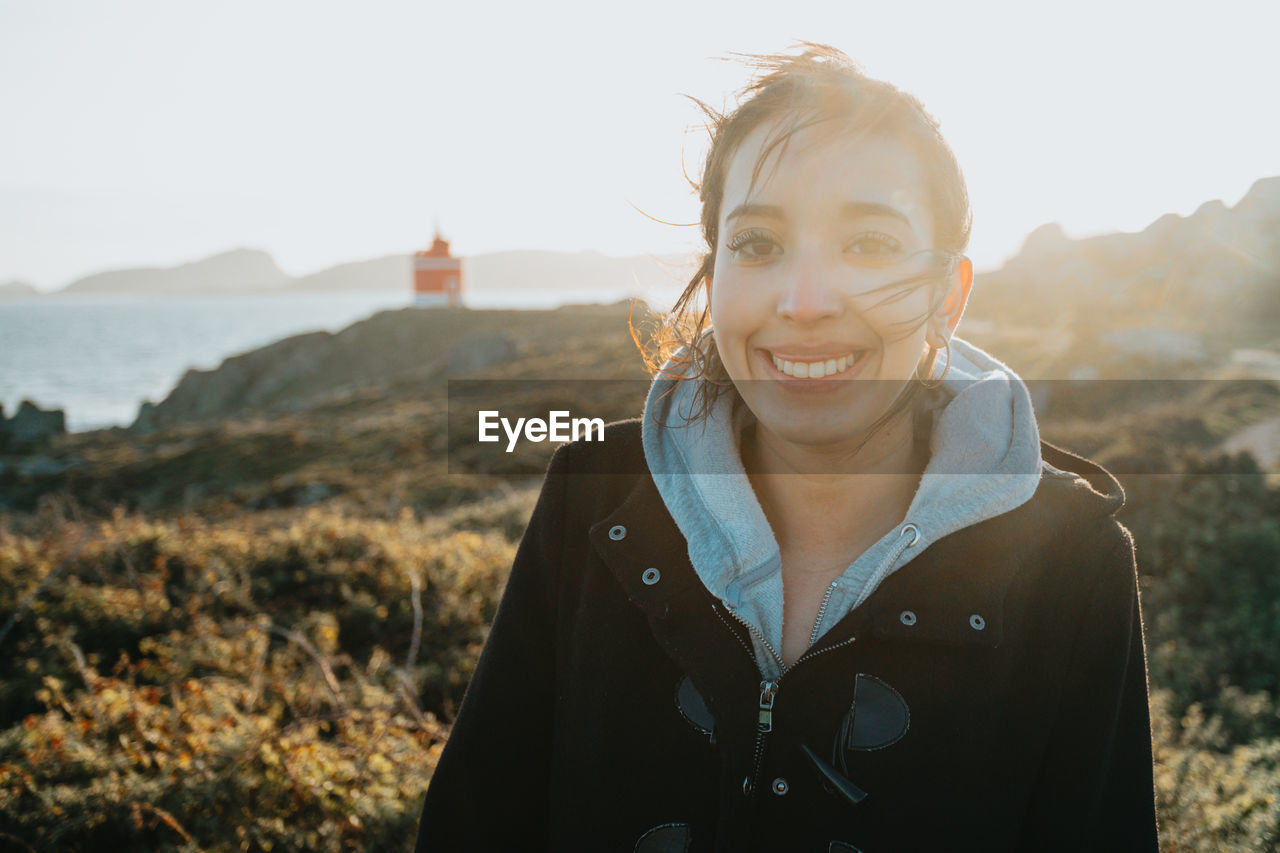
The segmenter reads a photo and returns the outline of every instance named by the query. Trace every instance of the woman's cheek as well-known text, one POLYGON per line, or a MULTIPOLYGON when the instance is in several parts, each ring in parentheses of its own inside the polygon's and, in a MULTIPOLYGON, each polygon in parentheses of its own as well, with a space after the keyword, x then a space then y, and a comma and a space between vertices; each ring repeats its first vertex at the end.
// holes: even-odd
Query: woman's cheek
POLYGON ((747 340, 753 332, 751 318, 756 314, 751 309, 750 303, 746 294, 734 294, 733 298, 712 299, 712 329, 721 358, 733 375, 740 375, 745 368, 747 340))

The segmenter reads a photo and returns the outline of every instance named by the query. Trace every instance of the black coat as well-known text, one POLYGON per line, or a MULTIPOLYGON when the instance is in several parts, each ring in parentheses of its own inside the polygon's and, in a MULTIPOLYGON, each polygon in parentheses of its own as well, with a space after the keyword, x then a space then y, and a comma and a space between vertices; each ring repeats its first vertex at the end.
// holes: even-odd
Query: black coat
POLYGON ((1014 511, 945 537, 893 574, 774 683, 762 683, 745 628, 703 587, 688 561, 687 546, 644 467, 638 421, 610 425, 603 444, 567 444, 555 453, 489 637, 426 797, 417 850, 696 851, 1153 850, 1157 848, 1146 672, 1132 540, 1113 516, 1124 500, 1118 484, 1105 469, 1046 444, 1044 459, 1079 476, 1044 476, 1033 499, 1014 511))

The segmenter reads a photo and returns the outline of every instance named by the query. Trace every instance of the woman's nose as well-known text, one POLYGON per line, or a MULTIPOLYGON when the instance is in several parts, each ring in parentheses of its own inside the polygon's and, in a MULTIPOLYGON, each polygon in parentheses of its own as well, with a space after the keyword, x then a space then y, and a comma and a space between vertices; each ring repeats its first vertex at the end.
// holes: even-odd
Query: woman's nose
POLYGON ((795 263, 787 273, 777 307, 778 314, 784 318, 803 323, 837 315, 843 310, 843 303, 832 276, 824 272, 818 263, 795 263))

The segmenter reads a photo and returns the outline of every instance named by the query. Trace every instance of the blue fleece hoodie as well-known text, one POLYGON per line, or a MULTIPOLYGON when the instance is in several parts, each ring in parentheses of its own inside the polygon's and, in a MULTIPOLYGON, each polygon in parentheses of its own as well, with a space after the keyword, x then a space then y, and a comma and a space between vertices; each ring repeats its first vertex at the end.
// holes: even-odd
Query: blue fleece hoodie
MULTIPOLYGON (((933 398, 930 458, 904 519, 858 557, 831 585, 811 635, 810 645, 867 598, 887 576, 948 534, 1014 509, 1031 498, 1038 485, 1042 466, 1038 431, 1028 389, 1011 369, 971 344, 952 337, 950 369, 933 398)), ((740 435, 753 417, 736 394, 722 394, 703 425, 690 424, 696 386, 659 374, 646 400, 642 431, 646 461, 665 505, 688 542, 690 562, 704 585, 750 628, 761 673, 773 679, 784 669, 778 651, 782 639, 783 589, 779 546, 745 473, 740 454, 740 435)))

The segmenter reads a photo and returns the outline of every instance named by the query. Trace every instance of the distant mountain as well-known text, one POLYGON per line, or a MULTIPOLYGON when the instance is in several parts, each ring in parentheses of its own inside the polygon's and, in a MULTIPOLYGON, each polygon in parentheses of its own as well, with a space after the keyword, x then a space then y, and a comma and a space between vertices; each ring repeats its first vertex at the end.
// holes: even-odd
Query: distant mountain
POLYGON ((1043 225, 1029 235, 1019 253, 1000 269, 977 276, 966 319, 984 327, 1027 326, 1069 339, 1071 352, 1062 352, 1073 361, 1083 360, 1090 348, 1127 331, 1172 339, 1161 329, 1195 336, 1213 351, 1280 344, 1280 176, 1259 180, 1233 208, 1218 201, 1205 202, 1189 218, 1167 213, 1138 233, 1117 233, 1075 240, 1067 238, 1058 224, 1043 225))
MULTIPOLYGON (((685 256, 652 256, 612 257, 596 252, 568 253, 532 250, 515 250, 462 257, 464 293, 519 289, 542 289, 605 288, 612 290, 634 283, 637 292, 653 287, 669 287, 676 282, 683 283, 691 273, 691 260, 685 256)), ((286 289, 317 291, 350 290, 407 290, 412 286, 411 255, 391 255, 364 261, 344 264, 293 280, 286 289)))
POLYGON ((285 289, 292 291, 350 291, 373 290, 409 290, 412 285, 410 255, 398 254, 361 261, 344 263, 310 274, 296 278, 289 282, 285 289))
MULTIPOLYGON (((178 294, 260 291, 282 292, 387 291, 409 291, 412 287, 411 254, 397 254, 341 264, 299 277, 290 277, 279 268, 269 254, 260 250, 238 249, 178 267, 130 269, 92 275, 70 284, 61 293, 155 293, 178 294)), ((637 292, 653 287, 668 287, 685 282, 692 271, 692 260, 685 255, 612 257, 595 252, 565 253, 548 251, 518 250, 463 257, 464 293, 519 289, 599 289, 615 295, 618 288, 634 284, 637 292)))
POLYGON ((6 283, 0 284, 0 299, 13 298, 23 298, 37 296, 41 293, 32 285, 25 282, 15 280, 6 283))
POLYGON ((254 249, 236 249, 193 262, 170 268, 140 268, 111 271, 92 275, 75 281, 59 292, 64 293, 157 293, 172 294, 215 293, 274 290, 289 283, 290 278, 267 252, 254 249))
POLYGON ((518 250, 479 255, 464 259, 464 277, 467 287, 477 290, 524 288, 614 288, 634 284, 638 291, 653 287, 666 288, 686 283, 693 271, 692 258, 684 255, 616 257, 607 256, 597 252, 563 253, 546 251, 518 250))

